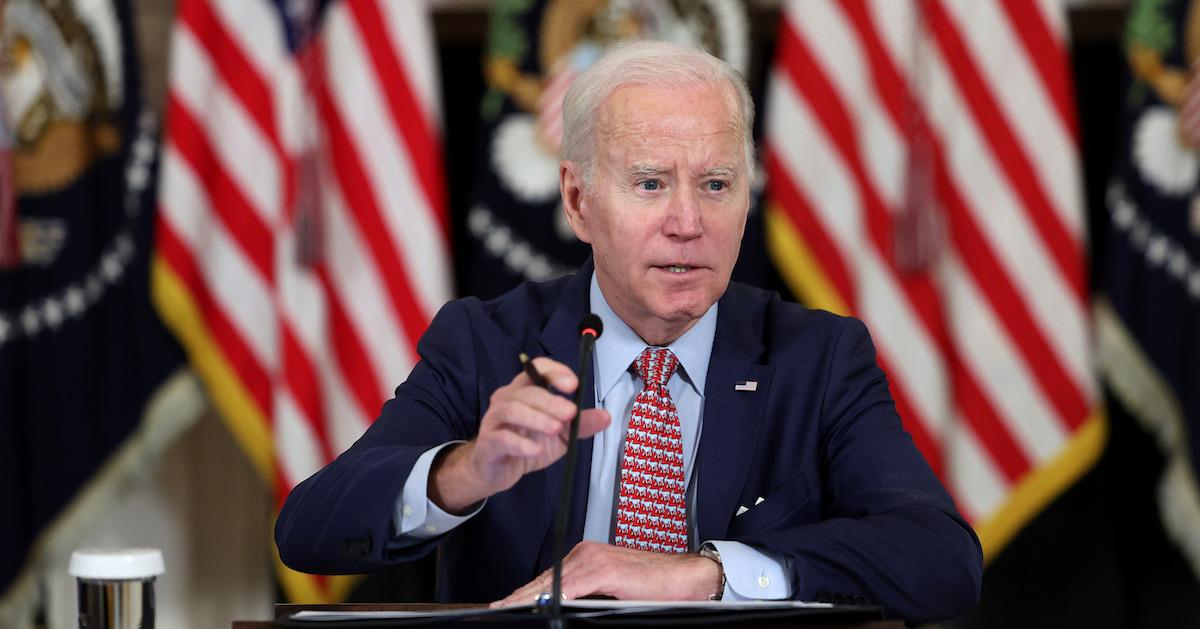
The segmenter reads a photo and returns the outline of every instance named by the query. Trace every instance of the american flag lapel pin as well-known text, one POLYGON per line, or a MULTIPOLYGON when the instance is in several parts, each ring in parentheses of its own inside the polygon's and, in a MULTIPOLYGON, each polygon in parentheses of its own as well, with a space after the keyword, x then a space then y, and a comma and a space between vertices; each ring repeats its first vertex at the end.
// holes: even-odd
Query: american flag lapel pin
POLYGON ((753 380, 748 380, 746 381, 737 382, 734 387, 735 391, 742 391, 753 392, 757 391, 758 382, 753 380))

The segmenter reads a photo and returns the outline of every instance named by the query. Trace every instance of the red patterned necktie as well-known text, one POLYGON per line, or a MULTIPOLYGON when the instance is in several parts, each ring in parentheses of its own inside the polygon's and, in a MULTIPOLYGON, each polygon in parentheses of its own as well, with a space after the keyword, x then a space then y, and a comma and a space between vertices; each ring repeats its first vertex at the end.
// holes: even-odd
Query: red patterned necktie
POLYGON ((664 553, 686 553, 688 548, 682 441, 677 410, 666 385, 679 364, 672 351, 665 348, 646 348, 634 363, 637 372, 644 384, 634 402, 625 439, 616 526, 615 545, 664 553))

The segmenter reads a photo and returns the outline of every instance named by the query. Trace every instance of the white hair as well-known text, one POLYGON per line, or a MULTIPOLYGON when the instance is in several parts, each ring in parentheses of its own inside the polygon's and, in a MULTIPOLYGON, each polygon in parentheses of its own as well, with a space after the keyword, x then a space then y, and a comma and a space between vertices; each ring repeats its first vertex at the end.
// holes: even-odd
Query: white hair
POLYGON ((620 87, 631 85, 647 85, 680 88, 728 86, 734 93, 739 111, 747 171, 752 179, 755 172, 753 135, 754 106, 745 80, 740 73, 726 62, 697 48, 657 41, 639 41, 613 47, 577 77, 566 92, 563 105, 563 120, 562 159, 581 165, 585 185, 590 185, 594 169, 596 149, 595 122, 601 104, 620 87))

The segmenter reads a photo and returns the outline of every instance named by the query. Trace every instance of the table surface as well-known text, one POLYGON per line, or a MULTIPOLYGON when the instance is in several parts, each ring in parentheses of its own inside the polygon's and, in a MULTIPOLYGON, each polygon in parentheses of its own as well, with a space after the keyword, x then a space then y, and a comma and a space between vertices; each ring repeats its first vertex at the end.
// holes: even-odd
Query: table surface
MULTIPOLYGON (((809 617, 769 618, 749 622, 743 617, 725 622, 704 623, 713 626, 752 626, 756 629, 777 629, 792 628, 815 629, 902 629, 903 622, 893 621, 809 617)), ((411 611, 482 608, 487 605, 470 604, 403 603, 360 603, 356 604, 310 605, 279 604, 275 606, 276 619, 304 610, 343 611, 411 611)), ((473 627, 493 626, 502 627, 545 626, 545 619, 532 619, 528 621, 501 621, 485 619, 465 620, 473 627)), ((232 629, 266 629, 274 626, 274 621, 233 621, 232 629)), ((568 626, 581 626, 596 624, 587 621, 568 621, 568 626)), ((621 625, 626 629, 640 626, 636 624, 628 624, 628 620, 621 625)), ((445 627, 446 621, 437 621, 429 624, 445 627)), ((321 625, 314 622, 314 629, 319 629, 321 625)), ((655 626, 662 626, 660 618, 655 626)))

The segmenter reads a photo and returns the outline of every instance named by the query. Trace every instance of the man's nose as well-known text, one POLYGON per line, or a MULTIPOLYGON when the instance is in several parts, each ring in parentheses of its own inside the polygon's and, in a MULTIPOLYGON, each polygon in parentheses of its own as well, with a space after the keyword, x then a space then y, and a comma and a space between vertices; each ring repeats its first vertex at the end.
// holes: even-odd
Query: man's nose
POLYGON ((677 187, 672 197, 664 225, 666 235, 677 238, 690 239, 702 236, 703 230, 698 193, 685 187, 677 187))

